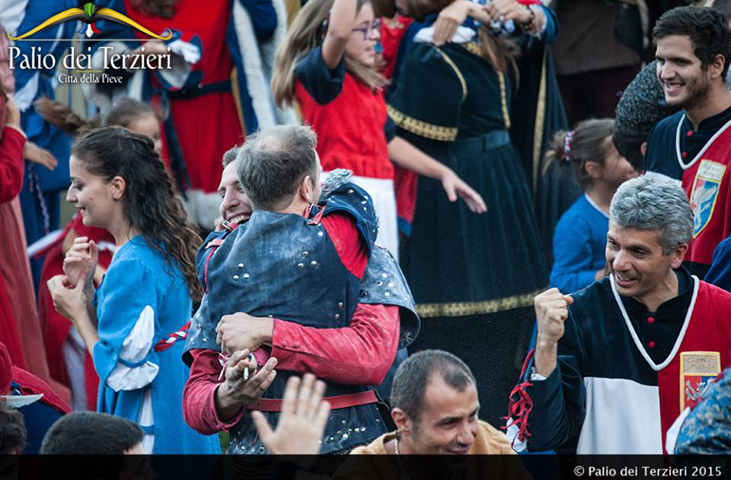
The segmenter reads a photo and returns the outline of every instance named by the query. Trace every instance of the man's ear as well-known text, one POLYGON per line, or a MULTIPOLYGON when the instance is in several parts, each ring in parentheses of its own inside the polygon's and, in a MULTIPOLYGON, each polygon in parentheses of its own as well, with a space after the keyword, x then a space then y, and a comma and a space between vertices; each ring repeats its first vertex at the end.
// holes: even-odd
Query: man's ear
POLYGON ((110 183, 112 193, 112 197, 115 201, 120 200, 123 196, 126 190, 126 182, 123 178, 119 176, 115 176, 109 183, 110 183))
POLYGON ((671 262, 671 268, 676 269, 680 267, 682 263, 686 253, 688 249, 688 243, 684 243, 676 247, 675 251, 670 254, 674 256, 671 262))
POLYGON ((316 203, 315 194, 314 182, 310 175, 305 175, 301 181, 299 189, 299 193, 302 199, 308 203, 316 203))
POLYGON ((396 426, 398 431, 403 435, 408 433, 411 427, 411 423, 408 415, 404 411, 399 408, 395 408, 391 410, 391 416, 393 421, 396 426))
MULTIPOLYGON (((708 67, 710 79, 720 78, 722 75, 724 67, 728 61, 722 54, 717 54, 712 61, 708 67)), ((725 77, 723 80, 725 84, 725 77)))

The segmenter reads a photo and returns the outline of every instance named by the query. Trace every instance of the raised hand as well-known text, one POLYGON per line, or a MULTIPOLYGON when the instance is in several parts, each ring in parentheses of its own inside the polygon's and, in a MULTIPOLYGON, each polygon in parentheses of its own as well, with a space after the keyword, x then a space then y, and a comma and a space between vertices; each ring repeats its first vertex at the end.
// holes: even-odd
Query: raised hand
POLYGON ((24 148, 24 157, 29 161, 41 165, 50 170, 54 170, 58 166, 58 161, 51 152, 38 146, 34 142, 26 141, 24 148))
POLYGON ((533 15, 528 7, 519 3, 515 0, 493 0, 482 8, 490 16, 493 21, 503 21, 512 20, 520 24, 526 24, 530 22, 533 17, 533 15))
POLYGON ((74 241, 73 245, 64 258, 63 269, 70 286, 75 286, 80 282, 91 282, 98 263, 98 248, 95 242, 87 237, 77 237, 74 241), (81 278, 81 272, 88 272, 87 278, 81 278))
POLYGON ((546 377, 555 369, 557 360, 557 344, 564 334, 564 325, 569 313, 568 307, 573 303, 573 298, 569 295, 564 295, 556 288, 552 288, 536 296, 534 300, 534 306, 538 324, 538 335, 536 343, 535 366, 537 372, 546 377))
POLYGON ((302 380, 296 377, 290 377, 287 383, 283 399, 282 410, 276 430, 272 430, 264 415, 259 412, 252 412, 252 418, 263 443, 271 454, 301 455, 314 455, 320 452, 320 443, 330 412, 330 404, 322 399, 325 389, 325 383, 315 379, 313 374, 305 374, 302 380))

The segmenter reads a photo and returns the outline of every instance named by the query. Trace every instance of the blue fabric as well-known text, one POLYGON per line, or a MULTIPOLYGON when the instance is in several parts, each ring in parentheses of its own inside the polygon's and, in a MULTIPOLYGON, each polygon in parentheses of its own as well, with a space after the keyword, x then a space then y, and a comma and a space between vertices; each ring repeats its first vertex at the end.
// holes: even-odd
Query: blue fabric
MULTIPOLYGON (((31 404, 18 408, 23 417, 27 434, 26 445, 21 454, 29 454, 34 455, 39 453, 42 441, 50 427, 64 414, 39 400, 31 404)), ((19 389, 20 385, 15 382, 11 382, 11 395, 21 395, 19 389)))
POLYGON ((705 277, 705 281, 731 292, 731 236, 721 242, 714 251, 711 266, 705 277))
MULTIPOLYGON (((120 360, 119 356, 124 339, 129 335, 140 314, 146 306, 151 306, 155 313, 155 332, 153 344, 183 326, 190 317, 192 306, 186 283, 178 268, 167 265, 161 254, 146 244, 142 236, 137 236, 118 250, 95 296, 97 308, 99 342, 94 349, 94 364, 100 379, 98 410, 137 422, 143 401, 144 389, 114 392, 105 382, 120 360)), ((159 366, 159 372, 151 384, 152 405, 154 418, 154 454, 220 453, 220 448, 217 436, 204 436, 197 433, 184 422, 182 411, 182 397, 184 385, 189 375, 189 369, 180 359, 184 342, 178 342, 172 347, 158 354, 152 347, 144 359, 159 366)))
POLYGON ((571 293, 579 290, 594 282, 596 272, 606 266, 605 251, 608 226, 608 217, 598 210, 582 194, 561 218, 556 227, 553 241, 554 263, 550 277, 550 284, 564 293, 571 293))
POLYGON ((720 455, 728 455, 731 451, 731 369, 726 369, 719 380, 711 384, 710 388, 703 397, 703 401, 695 406, 683 423, 677 439, 674 453, 685 455, 689 454, 720 455))
POLYGON ((325 105, 336 99, 342 90, 345 76, 345 60, 343 56, 338 66, 333 69, 329 69, 322 58, 322 46, 318 46, 303 57, 297 64, 294 71, 296 78, 318 104, 325 105))

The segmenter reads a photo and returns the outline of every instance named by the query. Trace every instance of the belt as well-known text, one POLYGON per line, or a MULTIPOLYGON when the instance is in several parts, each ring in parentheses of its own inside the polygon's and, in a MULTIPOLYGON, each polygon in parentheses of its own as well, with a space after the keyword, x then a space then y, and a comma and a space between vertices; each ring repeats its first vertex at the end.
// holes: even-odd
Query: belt
MULTIPOLYGON (((367 391, 350 394, 341 395, 323 398, 330 404, 332 410, 370 404, 379 402, 374 390, 367 390, 367 391)), ((257 403, 243 406, 247 410, 256 410, 270 412, 281 412, 282 400, 278 399, 270 399, 262 398, 257 403)))
POLYGON ((511 140, 508 130, 494 130, 483 135, 477 137, 459 140, 455 140, 453 143, 454 147, 466 149, 472 151, 488 151, 509 144, 511 140))
POLYGON ((175 91, 167 91, 163 92, 172 100, 187 99, 193 98, 211 93, 220 92, 232 92, 232 84, 230 78, 222 81, 188 88, 175 91))

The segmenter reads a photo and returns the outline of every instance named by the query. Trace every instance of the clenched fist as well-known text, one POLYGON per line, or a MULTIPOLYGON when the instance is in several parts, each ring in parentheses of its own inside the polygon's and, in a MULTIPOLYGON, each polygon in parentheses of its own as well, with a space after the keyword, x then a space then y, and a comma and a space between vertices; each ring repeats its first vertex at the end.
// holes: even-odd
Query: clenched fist
POLYGON ((557 288, 552 288, 536 296, 534 300, 534 306, 538 322, 538 333, 535 356, 535 366, 537 373, 547 377, 556 368, 557 344, 564 334, 564 325, 569 313, 568 308, 573 302, 573 298, 569 295, 564 295, 557 288))

